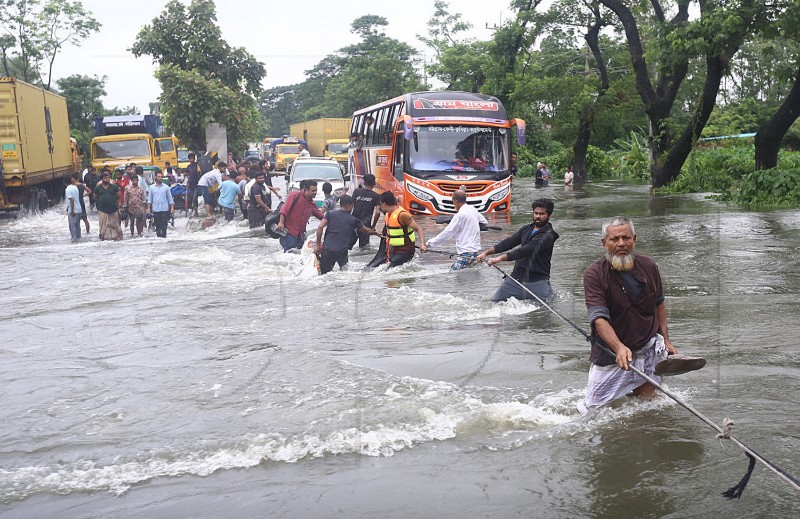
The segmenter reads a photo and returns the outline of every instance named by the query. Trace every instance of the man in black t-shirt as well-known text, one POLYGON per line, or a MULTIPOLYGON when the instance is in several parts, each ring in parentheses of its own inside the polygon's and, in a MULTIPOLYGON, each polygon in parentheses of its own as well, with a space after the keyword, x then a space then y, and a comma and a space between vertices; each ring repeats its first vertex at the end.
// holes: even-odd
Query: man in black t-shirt
MULTIPOLYGON (((374 229, 380 214, 380 195, 374 191, 376 180, 374 175, 370 174, 366 174, 363 179, 364 183, 364 187, 360 187, 354 190, 352 197, 354 205, 353 210, 353 216, 357 218, 364 226, 374 229)), ((347 248, 351 250, 353 246, 358 240, 360 249, 369 245, 369 234, 361 232, 356 232, 351 237, 347 248)))
POLYGON ((258 171, 264 172, 265 176, 265 185, 266 189, 265 192, 266 202, 271 208, 272 204, 271 193, 273 193, 279 198, 277 199, 283 200, 283 198, 280 194, 278 188, 274 187, 271 178, 270 169, 271 167, 269 162, 265 160, 260 160, 256 166, 258 171))
POLYGON ((199 216, 198 209, 198 183, 202 175, 196 162, 196 157, 194 153, 189 153, 188 156, 189 165, 185 168, 188 180, 187 181, 188 200, 190 201, 192 211, 194 216, 199 216))
POLYGON ((89 191, 89 195, 90 205, 92 208, 95 206, 95 202, 94 189, 100 181, 101 177, 100 174, 91 164, 88 168, 88 171, 85 177, 84 181, 89 191))
POLYGON ((250 200, 248 210, 248 215, 249 227, 253 229, 264 225, 266 216, 272 210, 266 201, 267 197, 266 193, 268 190, 265 184, 265 174, 262 172, 257 172, 256 181, 251 188, 250 193, 250 200))
POLYGON ((353 209, 353 198, 349 195, 342 195, 339 200, 340 208, 335 210, 331 210, 326 213, 317 230, 315 253, 320 254, 320 274, 329 273, 337 262, 342 270, 348 262, 348 247, 351 237, 357 231, 365 233, 366 235, 377 234, 374 229, 364 226, 362 222, 350 213, 353 209), (323 244, 322 233, 327 227, 323 244))

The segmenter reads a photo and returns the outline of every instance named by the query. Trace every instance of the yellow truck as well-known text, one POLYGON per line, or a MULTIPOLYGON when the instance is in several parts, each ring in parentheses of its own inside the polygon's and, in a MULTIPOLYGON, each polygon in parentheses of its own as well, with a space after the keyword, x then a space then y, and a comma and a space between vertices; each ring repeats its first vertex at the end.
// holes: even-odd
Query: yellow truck
POLYGON ((300 144, 307 146, 306 140, 301 140, 291 136, 285 136, 281 138, 273 139, 270 144, 270 152, 275 164, 275 171, 288 171, 288 167, 298 156, 300 152, 300 144))
POLYGON ((99 170, 106 166, 112 169, 132 162, 142 166, 149 165, 156 166, 163 169, 167 161, 173 166, 178 165, 178 139, 173 136, 165 136, 160 117, 156 115, 135 115, 131 116, 95 117, 96 136, 91 140, 91 161, 93 166, 99 170))
POLYGON ((343 139, 330 139, 326 140, 323 150, 323 157, 332 157, 338 162, 346 168, 348 163, 348 159, 349 139, 345 138, 343 139))
MULTIPOLYGON (((348 143, 351 123, 351 118, 322 118, 290 125, 290 134, 296 136, 308 142, 308 148, 311 155, 316 157, 331 156, 335 154, 329 152, 329 155, 325 155, 325 149, 330 147, 332 143, 348 143)), ((343 153, 344 157, 342 161, 347 162, 347 150, 345 149, 343 153)))
POLYGON ((25 205, 34 210, 44 210, 51 200, 58 199, 62 196, 68 177, 80 163, 77 146, 70 138, 66 98, 14 78, 0 77, 0 211, 18 210, 25 205))

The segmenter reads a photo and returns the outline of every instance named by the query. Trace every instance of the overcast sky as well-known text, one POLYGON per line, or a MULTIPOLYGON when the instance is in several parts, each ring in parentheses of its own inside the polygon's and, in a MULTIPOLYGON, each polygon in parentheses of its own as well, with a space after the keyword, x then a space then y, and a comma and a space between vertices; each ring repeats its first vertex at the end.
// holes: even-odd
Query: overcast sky
MULTIPOLYGON (((353 19, 369 14, 384 16, 388 21, 387 34, 425 52, 424 46, 417 39, 416 35, 427 35, 427 23, 433 13, 433 0, 402 0, 398 2, 308 0, 301 2, 286 2, 247 0, 216 1, 218 19, 223 37, 231 46, 243 46, 266 66, 267 75, 262 85, 266 88, 303 82, 304 71, 310 69, 325 56, 358 40, 349 30, 353 19)), ((82 0, 84 5, 102 25, 101 30, 78 47, 71 46, 64 49, 55 62, 54 79, 76 74, 107 76, 105 107, 136 106, 143 114, 148 112, 148 103, 157 100, 160 93, 158 82, 153 78, 154 66, 148 57, 134 58, 128 51, 141 27, 149 23, 162 12, 167 0, 82 0)), ((459 13, 474 26, 471 34, 478 39, 488 39, 492 34, 486 25, 493 26, 509 16, 505 2, 480 2, 476 0, 449 0, 450 13, 459 13)))

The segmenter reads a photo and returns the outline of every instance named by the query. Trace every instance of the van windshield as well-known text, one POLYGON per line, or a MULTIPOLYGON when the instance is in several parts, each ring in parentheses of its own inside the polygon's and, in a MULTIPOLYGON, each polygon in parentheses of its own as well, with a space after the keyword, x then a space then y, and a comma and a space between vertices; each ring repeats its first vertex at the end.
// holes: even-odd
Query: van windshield
POLYGON ((342 175, 339 166, 335 163, 329 164, 307 163, 295 164, 292 170, 292 182, 311 179, 318 180, 332 180, 342 182, 342 175))
POLYGON ((283 154, 299 154, 300 150, 298 145, 279 145, 277 148, 277 152, 283 154))

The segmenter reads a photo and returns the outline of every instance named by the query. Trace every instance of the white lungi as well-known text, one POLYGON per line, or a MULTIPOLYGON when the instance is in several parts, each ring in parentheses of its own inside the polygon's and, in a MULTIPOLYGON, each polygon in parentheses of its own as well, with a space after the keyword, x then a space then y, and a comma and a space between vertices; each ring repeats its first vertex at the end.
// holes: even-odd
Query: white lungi
MULTIPOLYGON (((616 363, 606 366, 599 366, 592 364, 589 372, 588 383, 584 403, 587 408, 598 407, 625 396, 647 381, 632 370, 624 371, 616 363)), ((633 352, 633 359, 631 364, 660 384, 663 378, 653 374, 657 362, 667 357, 668 353, 666 349, 663 336, 656 334, 643 349, 633 352)))

